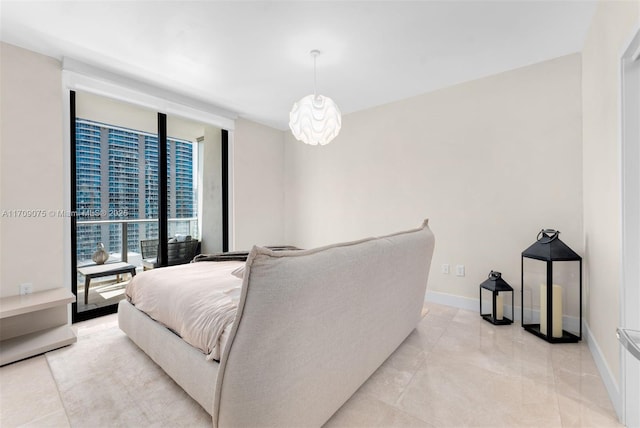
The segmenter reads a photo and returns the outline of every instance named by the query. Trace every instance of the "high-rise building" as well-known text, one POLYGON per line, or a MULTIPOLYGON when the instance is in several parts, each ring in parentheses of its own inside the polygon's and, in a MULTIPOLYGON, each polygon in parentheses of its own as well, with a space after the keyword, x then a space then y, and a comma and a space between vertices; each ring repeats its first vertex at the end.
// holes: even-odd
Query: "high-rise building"
MULTIPOLYGON (((158 141, 156 135, 79 118, 76 121, 76 195, 77 205, 76 214, 78 222, 77 233, 77 261, 90 260, 98 242, 102 242, 109 252, 121 252, 122 222, 112 222, 100 224, 82 222, 114 220, 158 219, 158 141)), ((194 200, 193 162, 194 142, 173 138, 167 138, 168 180, 168 202, 169 218, 174 219, 195 217, 194 200)), ((157 222, 129 223, 127 237, 129 251, 139 252, 141 239, 157 238, 158 230, 157 222)), ((174 229, 173 233, 189 233, 188 225, 184 230, 174 229)))
MULTIPOLYGON (((76 191, 77 207, 76 212, 78 221, 90 219, 91 215, 102 209, 101 200, 102 185, 101 178, 101 146, 100 127, 89 122, 78 120, 76 126, 76 191)), ((102 235, 101 226, 90 224, 78 225, 76 237, 78 260, 90 259, 98 243, 102 241, 102 235)))

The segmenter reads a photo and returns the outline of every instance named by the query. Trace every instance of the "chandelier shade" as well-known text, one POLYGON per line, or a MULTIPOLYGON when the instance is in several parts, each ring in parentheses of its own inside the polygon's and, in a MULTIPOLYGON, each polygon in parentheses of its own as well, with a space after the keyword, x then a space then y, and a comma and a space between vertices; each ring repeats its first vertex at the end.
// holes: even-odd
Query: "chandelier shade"
POLYGON ((305 96, 294 104, 290 113, 290 117, 289 126, 293 134, 296 139, 310 145, 325 145, 335 138, 338 134, 341 128, 341 113, 337 105, 331 98, 317 94, 316 62, 316 58, 321 52, 314 49, 310 53, 314 60, 314 93, 310 95, 305 96))
POLYGON ((339 108, 331 98, 321 95, 315 95, 311 94, 304 97, 295 103, 290 113, 290 119, 289 126, 293 134, 296 139, 310 145, 325 145, 335 138, 338 134, 341 128, 341 114, 339 108))

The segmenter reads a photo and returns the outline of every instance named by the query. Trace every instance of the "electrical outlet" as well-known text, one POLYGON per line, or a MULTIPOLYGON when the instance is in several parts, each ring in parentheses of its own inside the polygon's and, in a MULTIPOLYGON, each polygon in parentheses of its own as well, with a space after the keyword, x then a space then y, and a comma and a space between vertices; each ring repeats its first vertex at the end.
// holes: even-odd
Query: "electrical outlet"
POLYGON ((456 276, 463 277, 465 276, 465 266, 463 265, 456 265, 456 276))
POLYGON ((442 264, 441 267, 441 273, 444 274, 449 274, 450 272, 450 265, 448 264, 442 264))
POLYGON ((20 285, 20 295, 22 295, 31 294, 33 291, 33 284, 31 283, 24 283, 20 285))

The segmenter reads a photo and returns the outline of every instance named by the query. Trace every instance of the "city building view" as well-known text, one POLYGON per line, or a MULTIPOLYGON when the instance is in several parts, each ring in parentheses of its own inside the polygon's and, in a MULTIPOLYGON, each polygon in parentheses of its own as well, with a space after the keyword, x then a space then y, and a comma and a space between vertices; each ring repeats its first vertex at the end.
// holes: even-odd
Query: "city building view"
MULTIPOLYGON (((140 240, 158 238, 158 144, 157 135, 84 119, 76 118, 76 179, 77 259, 78 265, 89 262, 99 243, 103 243, 106 250, 116 259, 122 259, 123 230, 126 234, 127 253, 140 254, 140 240)), ((181 234, 197 237, 197 181, 194 177, 194 158, 198 154, 194 142, 168 137, 167 142, 168 226, 170 235, 181 234)))

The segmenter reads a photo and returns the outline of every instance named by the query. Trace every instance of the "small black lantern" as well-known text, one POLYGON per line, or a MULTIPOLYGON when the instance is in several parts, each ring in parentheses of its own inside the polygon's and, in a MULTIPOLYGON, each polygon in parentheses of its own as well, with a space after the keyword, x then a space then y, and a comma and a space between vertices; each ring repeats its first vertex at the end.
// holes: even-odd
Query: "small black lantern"
POLYGON ((501 273, 492 270, 489 275, 487 280, 480 284, 480 313, 483 319, 496 325, 505 325, 510 324, 514 321, 504 316, 504 295, 499 293, 511 292, 511 296, 512 304, 511 303, 512 319, 513 317, 514 299, 513 292, 513 288, 501 277, 501 273), (492 294, 492 312, 488 314, 483 314, 482 305, 482 299, 483 289, 490 291, 492 294))
POLYGON ((527 331, 551 343, 568 343, 577 342, 582 339, 582 258, 557 237, 560 232, 553 229, 544 229, 539 232, 535 243, 522 252, 521 267, 522 327, 527 331), (525 285, 525 273, 524 264, 525 258, 541 261, 546 264, 546 282, 539 285, 539 322, 535 323, 533 315, 535 311, 531 308, 532 315, 529 322, 525 322, 525 288, 531 291, 532 303, 535 287, 525 285), (554 266, 559 262, 577 262, 579 283, 575 284, 575 274, 571 277, 565 279, 568 283, 560 285, 554 279, 554 266), (569 297, 573 294, 579 294, 579 319, 572 318, 565 314, 563 308, 568 305, 566 297, 569 297), (574 332, 567 331, 572 328, 568 325, 572 323, 574 332))

